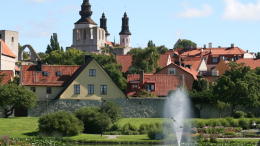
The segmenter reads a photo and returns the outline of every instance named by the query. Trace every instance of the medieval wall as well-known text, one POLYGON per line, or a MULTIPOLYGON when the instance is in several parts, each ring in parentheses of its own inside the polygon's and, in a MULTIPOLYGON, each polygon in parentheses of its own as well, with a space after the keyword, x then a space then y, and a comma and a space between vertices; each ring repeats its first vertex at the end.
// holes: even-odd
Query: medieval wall
MULTIPOLYGON (((167 102, 167 98, 149 99, 141 99, 136 98, 138 99, 128 99, 130 100, 122 99, 111 99, 111 100, 116 102, 118 105, 122 107, 123 117, 126 118, 163 118, 164 103, 167 102)), ((73 112, 80 108, 85 107, 100 107, 101 105, 101 101, 95 100, 75 100, 63 99, 65 100, 59 99, 61 100, 49 100, 48 103, 48 109, 47 106, 47 101, 45 100, 39 101, 36 107, 28 110, 28 115, 32 117, 37 117, 45 114, 54 112, 59 111, 68 111, 73 112)), ((200 116, 202 118, 218 118, 219 116, 219 110, 215 109, 212 105, 206 104, 198 104, 194 106, 196 106, 199 110, 201 107, 200 116)), ((230 116, 231 109, 227 107, 227 109, 222 111, 221 113, 222 117, 230 116)), ((239 107, 235 109, 238 110, 243 110, 247 112, 249 111, 240 107, 239 107)), ((256 113, 260 109, 255 109, 252 113, 256 113)), ((194 113, 193 109, 191 112, 194 113)))

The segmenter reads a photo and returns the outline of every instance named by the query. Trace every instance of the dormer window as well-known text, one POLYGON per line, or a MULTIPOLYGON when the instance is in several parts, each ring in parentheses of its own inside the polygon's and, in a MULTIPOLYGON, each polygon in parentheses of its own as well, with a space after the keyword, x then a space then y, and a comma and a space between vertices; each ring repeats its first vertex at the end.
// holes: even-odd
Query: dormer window
POLYGON ((155 85, 153 84, 146 84, 145 86, 145 90, 150 91, 155 91, 155 85))
POLYGON ((43 72, 43 76, 49 76, 49 72, 43 72))
POLYGON ((61 76, 61 74, 62 76, 61 71, 57 71, 56 74, 56 76, 61 76))

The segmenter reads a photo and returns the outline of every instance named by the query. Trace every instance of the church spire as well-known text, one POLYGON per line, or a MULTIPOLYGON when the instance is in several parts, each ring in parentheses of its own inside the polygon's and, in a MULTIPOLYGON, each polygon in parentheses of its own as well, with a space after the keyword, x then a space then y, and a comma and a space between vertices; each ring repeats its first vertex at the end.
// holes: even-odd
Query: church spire
POLYGON ((102 28, 106 31, 106 35, 110 35, 107 30, 107 20, 105 16, 105 15, 104 11, 100 20, 100 28, 102 28))
POLYGON ((127 14, 125 11, 124 16, 122 19, 122 29, 120 33, 118 34, 123 35, 131 35, 131 32, 129 30, 129 17, 128 19, 127 14))
POLYGON ((81 6, 81 11, 78 13, 81 15, 81 19, 76 22, 75 24, 88 24, 97 25, 91 18, 92 13, 91 8, 91 4, 90 6, 89 0, 84 0, 82 5, 81 6))

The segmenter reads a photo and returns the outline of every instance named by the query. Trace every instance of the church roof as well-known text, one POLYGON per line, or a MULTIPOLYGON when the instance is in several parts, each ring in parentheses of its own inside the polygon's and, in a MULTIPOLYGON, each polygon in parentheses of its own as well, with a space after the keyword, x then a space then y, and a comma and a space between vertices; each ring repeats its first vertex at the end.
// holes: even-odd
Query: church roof
POLYGON ((90 6, 89 0, 84 0, 82 5, 81 7, 80 16, 81 14, 81 19, 76 22, 75 24, 90 24, 97 25, 91 18, 92 13, 91 8, 91 4, 90 6))

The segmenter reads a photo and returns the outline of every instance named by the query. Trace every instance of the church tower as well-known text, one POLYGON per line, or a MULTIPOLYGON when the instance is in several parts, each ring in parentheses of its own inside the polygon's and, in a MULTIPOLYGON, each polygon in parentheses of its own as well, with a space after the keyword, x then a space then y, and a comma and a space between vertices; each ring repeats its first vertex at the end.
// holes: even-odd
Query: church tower
POLYGON ((106 31, 102 28, 98 27, 96 23, 91 19, 92 12, 91 10, 91 6, 89 2, 89 0, 83 0, 83 2, 81 6, 81 10, 79 13, 81 17, 75 24, 75 28, 73 30, 73 45, 70 47, 86 52, 100 52, 102 46, 103 47, 104 47, 106 43, 106 31))
POLYGON ((107 20, 105 16, 104 11, 100 20, 100 28, 103 28, 104 29, 106 33, 105 32, 106 40, 107 41, 109 41, 109 37, 110 35, 107 30, 107 20))
POLYGON ((124 16, 122 19, 122 29, 120 33, 119 32, 120 38, 120 45, 126 47, 131 47, 131 42, 130 44, 131 40, 130 41, 131 37, 131 32, 129 30, 129 17, 128 19, 127 14, 125 11, 124 16))

